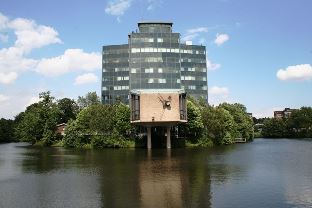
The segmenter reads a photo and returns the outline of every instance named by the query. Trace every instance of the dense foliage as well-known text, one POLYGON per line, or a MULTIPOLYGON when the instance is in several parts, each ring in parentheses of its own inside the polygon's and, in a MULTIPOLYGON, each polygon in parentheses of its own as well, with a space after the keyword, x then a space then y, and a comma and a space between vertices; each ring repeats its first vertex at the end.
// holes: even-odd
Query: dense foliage
POLYGON ((121 103, 113 105, 109 105, 95 104, 83 109, 78 115, 76 120, 71 121, 68 126, 65 132, 64 142, 65 146, 70 147, 79 147, 90 146, 95 148, 112 147, 127 147, 133 145, 133 141, 128 139, 132 128, 130 124, 130 111, 129 107, 121 103))
POLYGON ((16 137, 21 141, 29 142, 33 144, 37 142, 41 142, 45 145, 50 145, 56 141, 60 139, 60 136, 56 134, 55 129, 57 124, 61 119, 62 112, 59 108, 55 98, 50 95, 50 92, 44 92, 39 94, 40 101, 31 105, 27 107, 26 111, 18 115, 19 122, 18 123, 15 130, 16 137))
POLYGON ((188 98, 187 103, 187 108, 188 122, 185 124, 179 125, 180 134, 184 136, 191 145, 204 146, 231 144, 235 142, 235 138, 244 138, 248 141, 253 138, 253 122, 247 113, 245 107, 241 104, 232 104, 224 103, 218 106, 211 106, 200 100, 198 101, 192 98, 188 98))
POLYGON ((9 119, 8 120, 3 118, 1 119, 0 120, 0 143, 7 142, 11 142, 15 141, 14 134, 14 121, 9 119))
POLYGON ((293 111, 289 118, 278 118, 280 119, 272 118, 268 118, 263 121, 262 134, 263 137, 284 138, 312 138, 312 108, 310 107, 303 107, 301 108, 293 111))
MULTIPOLYGON (((134 141, 137 136, 136 128, 130 122, 130 107, 119 102, 113 105, 102 105, 99 98, 94 91, 83 96, 79 96, 77 102, 69 98, 65 98, 58 100, 51 96, 49 92, 44 92, 39 94, 40 101, 31 105, 23 112, 17 115, 14 121, 2 119, 0 121, 0 142, 4 142, 16 140, 29 142, 33 144, 40 143, 47 146, 58 143, 67 147, 74 147, 78 148, 85 147, 92 148, 115 147, 125 147, 134 146, 134 141), (56 132, 56 125, 61 123, 67 123, 67 124, 64 138, 56 132)), ((244 106, 240 104, 232 104, 224 103, 218 106, 210 106, 203 100, 198 100, 188 97, 187 102, 187 109, 188 123, 178 125, 178 135, 186 139, 187 144, 194 146, 206 146, 230 144, 234 143, 234 138, 245 138, 249 140, 253 138, 253 123, 248 115, 244 106)))

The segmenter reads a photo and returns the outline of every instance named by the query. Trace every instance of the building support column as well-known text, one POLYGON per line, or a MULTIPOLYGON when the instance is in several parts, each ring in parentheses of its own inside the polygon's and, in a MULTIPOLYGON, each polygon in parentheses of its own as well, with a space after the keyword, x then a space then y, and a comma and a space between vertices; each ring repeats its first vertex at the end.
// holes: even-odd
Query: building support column
POLYGON ((147 149, 151 149, 152 148, 151 137, 151 127, 147 127, 147 149))
POLYGON ((167 127, 167 149, 171 149, 171 137, 170 133, 171 127, 169 127, 171 126, 167 127))

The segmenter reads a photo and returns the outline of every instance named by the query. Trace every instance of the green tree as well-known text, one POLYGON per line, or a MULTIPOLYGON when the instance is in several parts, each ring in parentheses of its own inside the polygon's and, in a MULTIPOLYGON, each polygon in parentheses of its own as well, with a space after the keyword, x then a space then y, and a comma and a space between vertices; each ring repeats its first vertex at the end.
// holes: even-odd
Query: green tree
POLYGON ((249 140, 253 139, 253 135, 254 131, 253 126, 253 121, 248 114, 245 106, 241 104, 237 103, 234 104, 224 103, 219 106, 225 109, 233 116, 236 126, 237 131, 234 136, 237 137, 241 137, 246 139, 249 140))
POLYGON ((202 114, 204 127, 206 132, 207 132, 207 136, 213 140, 214 144, 221 145, 234 143, 234 139, 237 132, 237 126, 232 115, 225 109, 221 107, 211 107, 211 106, 204 109, 202 114))
POLYGON ((287 121, 288 131, 288 136, 291 137, 301 137, 305 138, 308 137, 312 137, 312 108, 310 107, 301 107, 300 109, 296 110, 293 111, 290 117, 287 121))
POLYGON ((131 125, 130 120, 130 107, 122 103, 117 103, 119 104, 115 104, 114 109, 115 107, 115 115, 114 120, 115 126, 118 130, 119 133, 125 137, 131 136, 130 135, 133 130, 134 132, 134 127, 131 125))
POLYGON ((27 107, 26 111, 22 114, 17 117, 19 121, 18 121, 16 129, 16 134, 18 138, 22 141, 29 142, 33 144, 39 141, 43 141, 44 145, 49 145, 53 143, 57 137, 55 130, 56 125, 59 118, 60 112, 55 101, 54 97, 51 96, 49 91, 47 92, 43 92, 39 94, 40 101, 27 107))
POLYGON ((100 99, 97 94, 96 92, 88 92, 85 96, 86 97, 81 96, 78 96, 77 104, 78 104, 80 110, 82 110, 82 109, 87 107, 91 105, 100 104, 100 99))
POLYGON ((196 144, 197 140, 203 136, 203 127, 204 127, 202 119, 201 110, 200 106, 198 106, 198 104, 195 99, 189 98, 187 100, 187 118, 188 122, 179 125, 179 133, 187 138, 192 142, 196 144))
POLYGON ((95 104, 85 108, 79 113, 76 120, 71 122, 66 129, 65 132, 64 142, 67 147, 82 147, 87 145, 91 145, 95 148, 112 147, 125 147, 130 145, 131 141, 126 137, 130 132, 131 128, 129 118, 130 120, 130 111, 129 107, 125 105, 120 103, 115 105, 109 105, 95 104))
POLYGON ((264 125, 262 129, 262 134, 264 137, 268 137, 277 138, 287 137, 287 127, 285 119, 268 118, 264 120, 264 125))
POLYGON ((1 118, 0 121, 0 143, 7 142, 11 142, 15 141, 14 134, 14 122, 13 120, 1 118))
POLYGON ((57 105, 60 111, 60 117, 58 121, 58 123, 66 123, 71 119, 76 119, 76 118, 78 111, 79 108, 77 104, 74 100, 68 98, 64 98, 57 101, 57 105))

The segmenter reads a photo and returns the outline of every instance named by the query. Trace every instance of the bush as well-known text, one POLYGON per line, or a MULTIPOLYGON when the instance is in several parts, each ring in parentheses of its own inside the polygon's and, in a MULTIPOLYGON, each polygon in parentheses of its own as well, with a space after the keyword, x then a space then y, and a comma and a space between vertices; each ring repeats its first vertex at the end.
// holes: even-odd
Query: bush
POLYGON ((113 148, 123 148, 127 147, 134 146, 134 141, 131 141, 126 139, 121 136, 116 132, 114 132, 110 135, 106 136, 98 135, 92 136, 91 141, 91 146, 94 148, 108 148, 106 147, 113 148))

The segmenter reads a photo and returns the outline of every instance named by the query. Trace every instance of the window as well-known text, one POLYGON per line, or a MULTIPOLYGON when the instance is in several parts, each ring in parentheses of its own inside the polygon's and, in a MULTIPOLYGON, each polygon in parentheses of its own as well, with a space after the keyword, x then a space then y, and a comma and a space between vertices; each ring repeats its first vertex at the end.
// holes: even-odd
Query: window
POLYGON ((106 72, 106 70, 107 69, 103 68, 103 72, 106 72))
POLYGON ((180 83, 181 82, 180 79, 177 79, 177 83, 180 83))
POLYGON ((207 81, 206 77, 203 77, 203 81, 207 81))
POLYGON ((158 83, 166 83, 166 79, 158 79, 158 83))
POLYGON ((207 90, 207 86, 203 86, 202 89, 203 90, 207 90))
POLYGON ((181 76, 181 80, 195 80, 195 77, 193 76, 181 76))
POLYGON ((196 86, 194 85, 190 85, 189 84, 188 89, 193 90, 197 89, 196 88, 196 86))
POLYGON ((158 68, 158 73, 163 73, 163 69, 162 68, 158 68))
POLYGON ((157 38, 157 42, 163 42, 163 38, 157 38))
POLYGON ((107 87, 102 87, 102 90, 107 90, 107 87))
POLYGON ((206 72, 207 71, 206 68, 203 68, 203 72, 206 72))
POLYGON ((128 90, 129 88, 129 86, 114 86, 114 90, 128 90))
POLYGON ((129 80, 129 77, 127 76, 125 77, 117 77, 117 81, 128 80, 129 80))
POLYGON ((132 48, 131 51, 131 53, 139 53, 140 52, 140 48, 132 48))
POLYGON ((131 73, 136 73, 137 69, 136 68, 132 68, 131 71, 131 73))
POLYGON ((148 83, 154 83, 154 79, 150 78, 149 80, 148 78, 148 83))
POLYGON ((154 42, 154 39, 153 38, 149 38, 148 41, 149 42, 154 42))
POLYGON ((145 71, 145 73, 153 73, 153 68, 146 68, 145 71))

